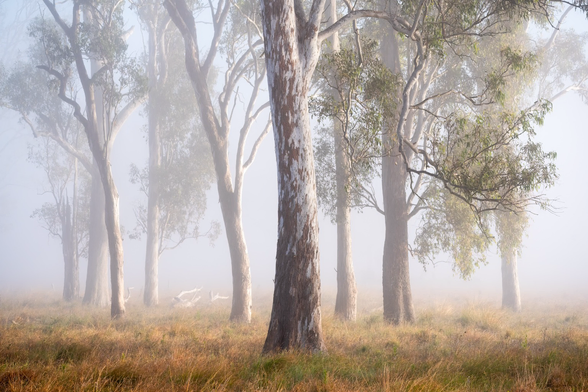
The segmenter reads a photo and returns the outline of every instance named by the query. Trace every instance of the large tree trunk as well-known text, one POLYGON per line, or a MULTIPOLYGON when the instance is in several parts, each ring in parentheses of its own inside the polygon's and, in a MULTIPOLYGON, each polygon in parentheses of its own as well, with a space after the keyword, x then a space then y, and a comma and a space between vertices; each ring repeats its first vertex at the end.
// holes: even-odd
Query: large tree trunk
POLYGON ((160 209, 159 202, 160 198, 159 175, 161 164, 161 149, 158 107, 157 101, 159 96, 157 78, 158 78, 157 65, 158 50, 164 50, 157 45, 158 40, 156 36, 157 28, 150 28, 149 35, 149 76, 150 86, 148 107, 149 111, 149 179, 147 216, 147 236, 145 270, 145 278, 144 303, 147 306, 158 305, 158 273, 159 251, 159 225, 160 209))
POLYGON ((385 237, 383 261, 383 297, 384 319, 395 324, 415 321, 410 282, 408 251, 408 221, 406 201, 406 168, 403 159, 394 147, 390 155, 383 158, 382 182, 384 199, 385 223, 385 237))
POLYGON ((512 250, 506 255, 502 255, 502 307, 518 313, 521 309, 521 301, 517 268, 517 254, 516 250, 512 250))
POLYGON ((90 208, 90 221, 88 251, 88 265, 85 292, 83 300, 83 304, 105 307, 109 305, 108 268, 108 242, 105 221, 105 203, 103 186, 96 166, 94 164, 94 169, 92 173, 92 178, 90 208))
POLYGON ((72 218, 72 210, 69 202, 66 202, 63 213, 62 238, 62 247, 64 259, 64 280, 63 299, 68 302, 75 300, 79 297, 79 272, 78 261, 76 253, 76 241, 74 227, 75 223, 72 218))
MULTIPOLYGON (((406 182, 407 178, 406 165, 403 158, 399 153, 395 135, 396 123, 390 123, 384 132, 383 139, 386 152, 382 160, 382 179, 383 201, 385 216, 385 239, 383 257, 383 297, 384 319, 395 324, 415 321, 414 309, 410 284, 410 277, 408 251, 408 213, 406 193, 406 182)), ((384 23, 386 33, 382 42, 382 56, 384 64, 395 74, 400 74, 400 60, 398 44, 395 32, 388 23, 384 23)), ((399 91, 399 96, 403 93, 399 91)))
POLYGON ((233 299, 230 320, 250 323, 251 317, 251 287, 250 264, 241 221, 240 196, 233 188, 230 171, 228 151, 228 128, 223 128, 216 118, 207 81, 207 74, 201 67, 196 40, 196 31, 194 18, 191 11, 183 0, 165 0, 164 5, 168 11, 173 22, 178 27, 184 38, 186 69, 191 81, 198 103, 202 123, 210 144, 217 181, 217 186, 223 219, 231 256, 231 264, 233 276, 233 299))
MULTIPOLYGON (((306 31, 297 24, 293 1, 279 2, 264 0, 262 6, 266 65, 273 124, 278 174, 278 235, 274 297, 269 328, 263 351, 268 352, 297 348, 314 352, 325 350, 321 324, 318 231, 316 189, 307 94, 310 81, 319 53, 317 45, 313 38, 313 29, 308 26, 306 31)), ((313 10, 320 15, 323 10, 313 10)))

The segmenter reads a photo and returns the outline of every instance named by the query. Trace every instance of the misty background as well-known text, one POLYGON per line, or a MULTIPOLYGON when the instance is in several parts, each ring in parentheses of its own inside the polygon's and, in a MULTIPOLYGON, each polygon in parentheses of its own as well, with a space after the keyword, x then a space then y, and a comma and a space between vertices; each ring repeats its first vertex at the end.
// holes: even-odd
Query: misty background
MULTIPOLYGON (((537 128, 537 139, 546 151, 556 151, 559 176, 555 186, 543 192, 554 201, 555 214, 535 208, 524 241, 518 268, 523 306, 530 297, 551 298, 557 295, 588 297, 588 257, 585 250, 588 230, 588 178, 584 159, 588 145, 588 106, 572 92, 553 102, 553 110, 546 118, 545 125, 537 128)), ((49 199, 44 173, 27 160, 30 144, 38 142, 24 123, 19 123, 17 115, 0 109, 0 273, 0 292, 2 296, 34 290, 53 290, 60 294, 63 286, 63 257, 59 239, 52 236, 30 214, 49 199)), ((263 142, 255 160, 245 176, 243 195, 243 223, 251 265, 253 295, 273 290, 277 233, 277 185, 273 136, 269 134, 263 142)), ((146 118, 138 111, 124 126, 112 150, 112 167, 120 198, 121 223, 124 229, 125 286, 135 288, 131 302, 140 300, 144 283, 145 235, 140 241, 130 239, 128 235, 135 225, 134 208, 146 199, 137 186, 128 182, 131 163, 141 167, 147 162, 148 150, 145 127, 146 118)), ((225 234, 222 229, 212 247, 207 238, 186 241, 179 248, 162 253, 159 266, 159 286, 163 297, 197 287, 231 295, 231 265, 225 234)), ((467 282, 453 273, 450 257, 439 256, 435 265, 424 267, 411 256, 411 283, 415 299, 430 297, 441 300, 450 294, 472 299, 484 297, 499 303, 501 283, 500 260, 494 245, 487 259, 488 264, 479 268, 467 282)), ((364 291, 381 293, 384 217, 372 209, 352 214, 353 258, 360 302, 364 291)), ((11 31, 0 40, 1 60, 7 68, 18 58, 24 58, 30 42, 26 30, 27 19, 38 13, 40 7, 30 6, 31 14, 17 13, 17 1, 0 2, 0 31, 11 31)), ((320 246, 322 292, 334 293, 336 286, 336 227, 321 212, 320 219, 320 246)), ((213 220, 223 225, 216 186, 213 182, 207 193, 207 212, 200 225, 203 233, 213 220)), ((134 24, 135 30, 129 42, 131 53, 140 57, 146 40, 133 14, 128 12, 129 27, 134 24)), ((588 23, 582 13, 572 12, 563 27, 588 33, 588 23)), ((80 292, 84 290, 87 261, 80 259, 80 292)), ((419 220, 418 216, 410 221, 409 238, 413 239, 419 220)), ((266 121, 260 120, 260 126, 252 131, 249 149, 266 121)), ((231 161, 233 162, 238 133, 233 132, 231 161)), ((379 178, 374 185, 379 190, 379 178)))

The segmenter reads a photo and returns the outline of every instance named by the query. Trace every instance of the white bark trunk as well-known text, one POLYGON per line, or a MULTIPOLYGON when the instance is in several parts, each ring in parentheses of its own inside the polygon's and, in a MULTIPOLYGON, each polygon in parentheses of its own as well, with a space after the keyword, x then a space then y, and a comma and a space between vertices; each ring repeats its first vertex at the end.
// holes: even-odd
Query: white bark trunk
POLYGON ((90 219, 88 253, 88 265, 85 292, 82 304, 104 307, 108 306, 110 302, 109 296, 108 275, 108 242, 105 221, 105 203, 103 186, 95 162, 91 173, 92 175, 91 195, 90 204, 90 219))
MULTIPOLYGON (((307 96, 309 83, 320 52, 316 41, 318 26, 312 27, 312 20, 302 27, 302 21, 297 21, 294 1, 275 2, 270 0, 263 0, 262 11, 266 65, 273 124, 278 172, 278 236, 274 298, 269 328, 263 351, 268 352, 297 348, 314 352, 326 350, 322 334, 317 210, 316 189, 307 96)), ((319 14, 310 17, 321 17, 322 5, 316 10, 313 3, 313 11, 319 14)))
POLYGON ((157 20, 154 20, 149 31, 149 82, 150 86, 148 107, 149 111, 149 181, 147 215, 147 239, 146 250, 144 304, 148 306, 158 305, 158 273, 159 251, 159 224, 160 210, 159 201, 160 197, 159 172, 161 165, 161 150, 159 118, 157 101, 159 96, 158 91, 158 64, 159 50, 164 50, 158 45, 157 28, 157 20))

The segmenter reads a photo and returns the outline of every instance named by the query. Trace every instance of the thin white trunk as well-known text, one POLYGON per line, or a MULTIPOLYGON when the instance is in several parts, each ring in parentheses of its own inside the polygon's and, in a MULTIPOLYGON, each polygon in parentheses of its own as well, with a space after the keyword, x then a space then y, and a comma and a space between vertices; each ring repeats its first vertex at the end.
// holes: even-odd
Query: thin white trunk
MULTIPOLYGON (((343 125, 337 118, 333 117, 335 154, 336 186, 337 193, 336 206, 337 241, 337 292, 335 308, 335 315, 344 320, 355 321, 357 310, 357 290, 354 272, 351 243, 351 213, 349 189, 351 174, 351 162, 347 150, 348 146, 343 134, 343 125)), ((336 0, 330 0, 328 7, 328 26, 337 21, 336 0)), ((330 39, 333 52, 338 52, 340 48, 339 36, 336 31, 330 39)), ((338 93, 333 91, 333 99, 339 99, 338 93)))
POLYGON ((145 279, 144 302, 145 306, 153 306, 158 304, 158 278, 159 244, 160 229, 159 225, 160 213, 160 207, 159 202, 160 198, 159 175, 161 164, 161 141, 158 108, 159 89, 158 76, 158 63, 159 51, 165 49, 158 46, 157 27, 157 19, 152 22, 152 26, 149 31, 149 85, 150 85, 148 106, 149 110, 149 181, 147 215, 147 237, 145 267, 145 279))

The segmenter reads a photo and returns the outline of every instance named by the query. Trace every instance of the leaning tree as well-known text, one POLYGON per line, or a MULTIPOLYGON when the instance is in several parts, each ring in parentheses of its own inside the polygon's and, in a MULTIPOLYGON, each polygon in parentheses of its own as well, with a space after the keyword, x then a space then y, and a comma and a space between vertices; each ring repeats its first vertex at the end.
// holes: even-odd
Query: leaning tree
POLYGON ((110 162, 110 156, 115 136, 120 129, 120 125, 138 105, 145 94, 145 82, 138 63, 126 55, 127 46, 124 40, 123 2, 111 3, 98 1, 86 4, 75 1, 72 6, 72 18, 69 22, 62 18, 55 3, 48 0, 43 0, 54 19, 55 24, 42 19, 32 31, 32 36, 46 46, 46 56, 44 64, 37 65, 52 76, 56 82, 59 98, 73 107, 75 117, 83 126, 103 187, 105 199, 105 221, 107 230, 110 260, 112 294, 111 301, 111 317, 116 318, 124 316, 123 250, 119 219, 119 198, 112 174, 110 162), (85 111, 77 100, 75 94, 67 89, 71 77, 76 77, 83 92, 85 111), (82 24, 82 10, 85 18, 82 24), (86 61, 90 61, 90 69, 86 61))
POLYGON ((233 283, 233 295, 230 319, 236 321, 251 322, 251 284, 250 267, 242 221, 242 196, 245 172, 252 164, 261 143, 270 129, 267 125, 257 138, 248 155, 245 147, 251 129, 257 119, 269 105, 265 103, 259 105, 257 101, 265 75, 261 50, 262 41, 257 26, 260 19, 253 3, 244 2, 236 3, 226 0, 220 0, 216 5, 209 3, 209 10, 213 32, 206 55, 201 55, 193 9, 183 0, 165 0, 164 4, 172 20, 182 34, 184 41, 186 69, 192 84, 198 105, 202 126, 207 136, 212 154, 219 198, 231 259, 233 283), (233 114, 239 95, 239 85, 250 84, 246 89, 244 117, 239 133, 234 178, 231 174, 229 155, 229 138, 233 114), (224 83, 218 96, 217 109, 213 103, 214 93, 209 84, 214 62, 220 52, 227 64, 224 73, 224 83), (218 50, 222 42, 224 50, 218 50))

